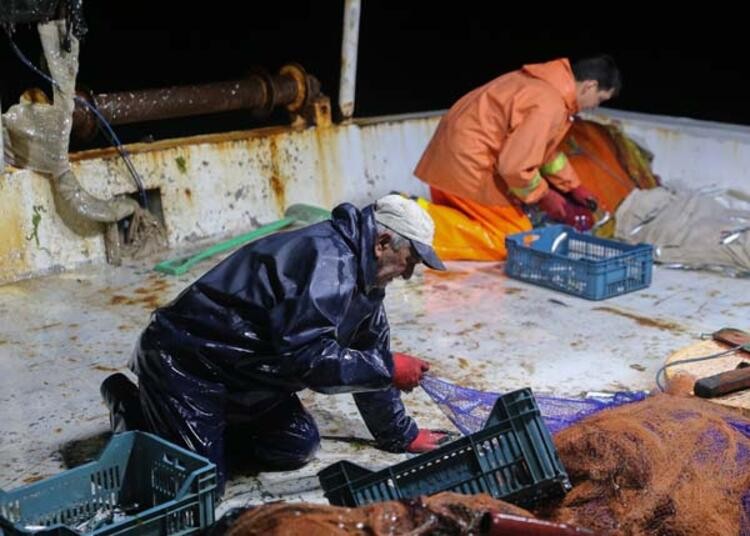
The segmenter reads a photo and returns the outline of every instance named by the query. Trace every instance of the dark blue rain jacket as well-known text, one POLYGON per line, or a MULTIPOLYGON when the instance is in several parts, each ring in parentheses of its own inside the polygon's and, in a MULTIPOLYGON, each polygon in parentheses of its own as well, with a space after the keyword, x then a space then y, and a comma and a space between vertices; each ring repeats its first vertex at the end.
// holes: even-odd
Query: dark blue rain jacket
MULTIPOLYGON (((302 229, 273 235, 243 247, 196 281, 170 304, 155 311, 136 348, 132 368, 151 391, 160 390, 170 395, 158 400, 168 400, 189 393, 189 400, 173 413, 189 421, 193 411, 201 422, 223 423, 227 406, 235 413, 244 413, 247 419, 295 392, 308 388, 328 394, 351 392, 368 427, 382 449, 401 452, 416 436, 417 426, 406 414, 398 390, 392 387, 393 361, 389 346, 389 328, 383 304, 384 290, 375 286, 376 264, 373 245, 377 234, 372 206, 359 210, 347 203, 334 208, 331 219, 302 229), (212 400, 202 404, 202 395, 212 400)), ((173 418, 156 408, 143 410, 161 420, 173 418)))

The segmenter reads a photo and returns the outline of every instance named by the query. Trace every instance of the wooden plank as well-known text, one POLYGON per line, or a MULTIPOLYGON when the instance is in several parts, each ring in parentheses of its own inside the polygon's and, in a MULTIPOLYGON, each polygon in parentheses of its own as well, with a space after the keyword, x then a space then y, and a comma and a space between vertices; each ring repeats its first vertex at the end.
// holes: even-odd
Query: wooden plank
MULTIPOLYGON (((735 352, 735 353, 705 361, 676 365, 666 369, 665 373, 668 381, 681 372, 689 373, 698 379, 735 369, 741 361, 750 361, 750 355, 744 352, 735 352)), ((665 364, 673 363, 680 360, 706 356, 726 350, 731 346, 712 340, 706 340, 697 342, 674 352, 667 359, 665 364)), ((740 409, 746 416, 750 417, 750 389, 707 400, 740 409)))

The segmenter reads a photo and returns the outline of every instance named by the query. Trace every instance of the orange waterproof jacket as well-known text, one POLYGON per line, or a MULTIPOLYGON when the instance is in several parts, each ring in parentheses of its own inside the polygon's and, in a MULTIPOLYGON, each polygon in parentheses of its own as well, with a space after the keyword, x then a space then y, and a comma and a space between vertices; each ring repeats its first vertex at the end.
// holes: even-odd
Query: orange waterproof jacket
POLYGON ((521 69, 499 77, 465 95, 443 117, 414 172, 417 177, 436 188, 482 204, 506 206, 515 203, 514 197, 525 203, 535 203, 548 191, 548 185, 543 176, 564 193, 579 185, 578 177, 558 147, 570 127, 572 115, 578 112, 575 81, 568 59, 559 59, 547 63, 527 65, 521 69))

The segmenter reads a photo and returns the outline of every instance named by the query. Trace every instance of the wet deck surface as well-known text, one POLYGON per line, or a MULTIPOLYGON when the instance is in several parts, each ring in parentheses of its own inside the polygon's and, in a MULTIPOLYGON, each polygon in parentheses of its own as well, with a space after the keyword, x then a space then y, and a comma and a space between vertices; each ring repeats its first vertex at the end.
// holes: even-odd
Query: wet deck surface
MULTIPOLYGON (((396 282, 388 289, 387 308, 391 324, 393 348, 430 359, 435 374, 457 384, 488 391, 502 391, 529 386, 538 392, 575 396, 589 391, 645 390, 653 388, 655 372, 669 353, 694 341, 702 333, 728 326, 750 329, 750 282, 704 273, 655 269, 653 286, 645 290, 601 302, 591 302, 507 279, 498 263, 449 263, 449 273, 420 273, 409 282, 396 282)), ((86 446, 100 445, 108 426, 108 413, 99 396, 99 383, 113 371, 126 371, 126 364, 136 338, 154 307, 164 304, 211 265, 204 264, 183 277, 164 276, 149 270, 153 262, 116 268, 99 266, 0 287, 0 488, 9 489, 56 474, 69 462, 87 458, 86 446)), ((318 458, 300 471, 236 476, 229 486, 218 514, 233 506, 280 499, 324 501, 315 473, 341 458, 376 469, 406 458, 372 449, 364 443, 324 440, 318 458)), ((369 438, 350 396, 323 396, 306 391, 301 398, 317 419, 322 435, 369 438)), ((449 422, 421 390, 405 396, 406 405, 422 427, 452 428, 449 422)))

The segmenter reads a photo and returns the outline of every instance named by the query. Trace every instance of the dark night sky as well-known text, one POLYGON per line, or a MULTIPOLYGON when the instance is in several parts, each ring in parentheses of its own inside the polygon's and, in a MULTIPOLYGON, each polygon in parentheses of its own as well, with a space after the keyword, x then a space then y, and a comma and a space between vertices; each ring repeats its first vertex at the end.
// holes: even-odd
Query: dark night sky
MULTIPOLYGON (((601 52, 613 54, 624 74, 623 94, 609 105, 614 108, 750 125, 750 108, 748 104, 747 33, 743 16, 724 10, 693 12, 683 6, 678 13, 651 13, 644 7, 598 3, 595 11, 580 5, 550 10, 537 3, 527 8, 516 6, 511 13, 491 2, 424 2, 363 0, 358 67, 356 116, 364 116, 444 109, 469 90, 521 64, 566 56, 573 58, 601 52)), ((247 13, 236 12, 239 2, 219 1, 194 4, 153 1, 146 3, 84 0, 84 12, 90 31, 82 46, 79 82, 98 92, 102 92, 239 78, 251 65, 262 65, 274 71, 286 61, 297 61, 321 80, 324 92, 335 102, 337 98, 343 1, 245 2, 247 13)), ((125 139, 134 140, 149 134, 159 137, 256 126, 258 121, 238 112, 221 116, 118 128, 125 139)), ((4 111, 26 87, 42 84, 16 60, 6 42, 0 45, 0 78, 4 111)), ((38 37, 29 26, 18 26, 16 40, 36 63, 41 55, 38 37)))

